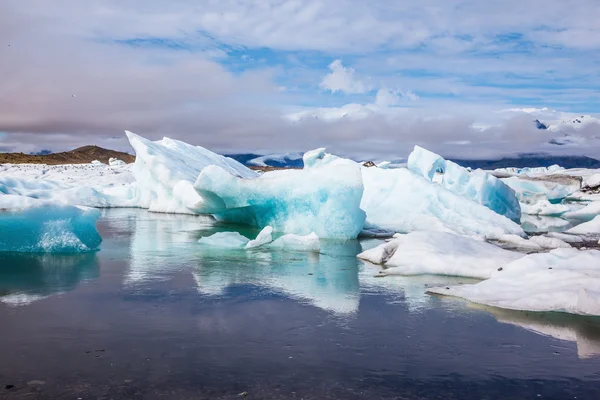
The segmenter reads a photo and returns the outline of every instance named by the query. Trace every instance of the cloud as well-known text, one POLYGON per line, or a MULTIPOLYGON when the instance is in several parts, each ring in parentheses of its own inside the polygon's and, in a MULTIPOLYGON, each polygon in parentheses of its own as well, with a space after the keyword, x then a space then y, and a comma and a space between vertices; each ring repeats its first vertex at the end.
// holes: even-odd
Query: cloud
POLYGON ((320 84, 321 88, 335 93, 339 91, 350 94, 360 93, 360 94, 369 92, 372 88, 369 84, 364 81, 357 78, 355 71, 351 68, 347 68, 343 66, 341 60, 334 60, 329 66, 331 72, 324 77, 320 84))
POLYGON ((598 155, 597 127, 594 123, 569 135, 585 139, 577 144, 557 146, 548 142, 561 134, 536 130, 531 115, 503 115, 496 110, 531 107, 592 114, 600 111, 600 77, 597 67, 600 62, 600 9, 594 0, 563 1, 515 0, 476 2, 464 0, 422 0, 364 2, 357 0, 260 0, 175 0, 168 2, 156 0, 57 0, 6 0, 0 1, 0 76, 5 78, 0 86, 0 132, 0 148, 28 152, 44 149, 63 150, 91 143, 122 149, 128 146, 121 132, 126 128, 155 139, 167 135, 224 152, 252 150, 297 151, 325 145, 342 154, 392 158, 406 156, 415 142, 447 155, 479 157, 534 151, 598 155), (280 117, 293 111, 301 114, 294 124, 280 117), (472 127, 484 125, 489 128, 483 131, 472 127))

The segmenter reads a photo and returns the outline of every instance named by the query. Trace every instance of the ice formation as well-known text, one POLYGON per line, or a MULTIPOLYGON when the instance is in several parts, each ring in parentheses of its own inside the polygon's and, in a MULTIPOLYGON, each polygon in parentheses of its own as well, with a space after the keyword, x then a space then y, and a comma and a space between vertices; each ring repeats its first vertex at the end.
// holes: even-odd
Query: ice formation
POLYGON ((122 166, 126 165, 125 161, 115 158, 109 158, 109 165, 112 166, 122 166))
POLYGON ((473 285, 467 285, 433 288, 428 292, 459 297, 473 302, 501 308, 541 312, 552 311, 586 315, 600 315, 600 251, 592 250, 582 251, 574 249, 557 249, 547 253, 531 254, 506 265, 501 270, 493 272, 491 278, 473 285))
POLYGON ((571 209, 567 206, 562 204, 553 204, 549 202, 545 197, 532 204, 521 203, 521 210, 523 214, 533 215, 548 216, 560 216, 569 211, 571 209))
POLYGON ((153 142, 130 132, 126 132, 129 141, 136 153, 136 159, 132 172, 136 180, 136 202, 139 207, 147 208, 151 211, 173 213, 192 213, 188 207, 194 207, 203 200, 194 190, 193 183, 204 168, 211 165, 218 166, 234 176, 251 179, 256 178, 258 174, 232 159, 219 155, 199 146, 193 146, 186 143, 168 138, 153 142))
POLYGON ((98 210, 86 207, 68 205, 16 195, 0 195, 0 251, 22 252, 63 253, 84 252, 97 249, 101 242, 101 238, 96 229, 96 222, 100 215, 98 210))
POLYGON ((549 180, 543 180, 540 178, 535 180, 517 177, 503 178, 502 181, 513 189, 516 193, 521 203, 533 204, 543 199, 553 202, 559 201, 574 193, 580 189, 580 180, 564 178, 560 182, 549 180))
POLYGON ((569 219, 583 221, 585 222, 590 221, 600 214, 600 201, 598 202, 592 202, 588 204, 583 208, 575 211, 570 211, 563 214, 563 217, 569 219))
POLYGON ((574 227, 566 231, 566 233, 570 234, 583 235, 600 236, 600 214, 592 220, 581 224, 574 227))
POLYGON ((409 156, 407 165, 408 169, 430 181, 434 182, 439 181, 440 185, 452 192, 487 207, 491 210, 516 222, 520 221, 521 211, 519 202, 513 190, 496 177, 481 170, 470 171, 453 162, 449 161, 434 153, 415 145, 414 151, 409 156))
POLYGON ((450 191, 440 185, 435 184, 403 168, 396 169, 362 168, 364 191, 361 207, 367 213, 367 227, 376 227, 403 233, 418 231, 439 231, 480 236, 487 238, 496 238, 506 234, 525 235, 519 225, 507 218, 490 210, 486 207, 450 191))
POLYGON ((482 279, 488 278, 499 268, 524 255, 502 249, 492 244, 466 237, 444 232, 415 232, 405 235, 399 235, 394 239, 375 248, 365 251, 356 257, 377 264, 383 264, 385 268, 382 273, 388 275, 418 275, 429 274, 468 277, 482 279))
POLYGON ((221 232, 199 239, 198 243, 218 248, 226 248, 231 249, 235 248, 242 249, 269 248, 290 251, 319 252, 320 248, 320 241, 318 236, 313 231, 311 234, 303 236, 291 234, 283 235, 274 241, 272 236, 273 228, 268 226, 261 230, 256 239, 250 240, 244 236, 237 232, 221 232))
POLYGON ((233 175, 219 166, 212 165, 203 169, 193 187, 203 200, 190 208, 197 213, 214 215, 218 220, 240 223, 258 227, 272 226, 275 231, 305 235, 315 232, 320 238, 355 239, 364 225, 365 213, 359 208, 363 192, 363 186, 359 167, 355 165, 347 165, 331 166, 315 169, 277 171, 268 172, 255 179, 246 179, 233 175))

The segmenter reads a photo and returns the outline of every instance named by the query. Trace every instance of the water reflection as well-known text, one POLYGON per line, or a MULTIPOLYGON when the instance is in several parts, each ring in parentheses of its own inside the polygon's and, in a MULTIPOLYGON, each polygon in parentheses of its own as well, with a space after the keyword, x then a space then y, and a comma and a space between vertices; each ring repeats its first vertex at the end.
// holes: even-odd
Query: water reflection
POLYGON ((0 301, 12 305, 24 305, 57 294, 73 290, 83 281, 97 278, 99 274, 98 260, 96 253, 70 254, 37 254, 15 253, 0 253, 0 301))
POLYGON ((600 318, 596 317, 591 317, 577 316, 555 313, 538 313, 507 310, 482 306, 472 306, 475 308, 482 309, 490 313, 500 322, 515 325, 527 330, 541 335, 548 336, 561 340, 576 343, 579 357, 586 358, 600 356, 600 318))

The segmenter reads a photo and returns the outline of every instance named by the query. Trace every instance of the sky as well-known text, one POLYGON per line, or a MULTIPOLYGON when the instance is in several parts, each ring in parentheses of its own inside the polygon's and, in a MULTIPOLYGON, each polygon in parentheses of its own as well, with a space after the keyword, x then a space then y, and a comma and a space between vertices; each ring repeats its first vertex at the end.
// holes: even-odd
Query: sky
POLYGON ((304 151, 322 146, 337 154, 372 159, 405 158, 415 143, 451 157, 492 158, 523 153, 579 154, 600 157, 600 43, 600 3, 596 0, 389 0, 195 0, 1 0, 0 9, 0 151, 36 152, 46 148, 57 152, 88 144, 131 151, 123 132, 127 129, 155 140, 167 136, 224 153, 257 152, 261 154, 304 151), (557 128, 537 130, 535 118, 557 128), (585 115, 587 123, 573 127, 571 119, 585 115))

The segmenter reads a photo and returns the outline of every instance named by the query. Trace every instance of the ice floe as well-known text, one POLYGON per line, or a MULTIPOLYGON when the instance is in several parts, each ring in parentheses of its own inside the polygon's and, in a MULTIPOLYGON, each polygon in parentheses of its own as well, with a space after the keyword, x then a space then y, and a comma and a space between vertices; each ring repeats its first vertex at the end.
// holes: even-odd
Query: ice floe
POLYGON ((473 302, 501 308, 532 311, 553 311, 587 315, 600 315, 600 251, 592 250, 582 251, 574 249, 557 249, 547 253, 531 254, 516 260, 493 272, 490 278, 477 284, 431 288, 428 292, 459 297, 473 302))

